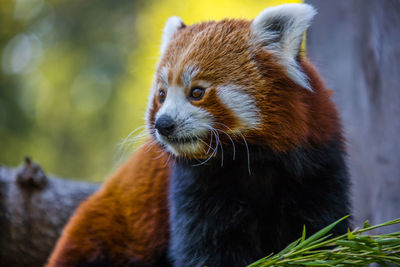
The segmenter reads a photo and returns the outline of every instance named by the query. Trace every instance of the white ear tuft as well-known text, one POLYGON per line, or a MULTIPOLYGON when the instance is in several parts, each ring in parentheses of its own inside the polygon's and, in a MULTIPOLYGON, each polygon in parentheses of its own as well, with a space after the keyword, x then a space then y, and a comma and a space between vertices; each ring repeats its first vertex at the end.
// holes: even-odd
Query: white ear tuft
POLYGON ((309 26, 312 19, 315 15, 316 11, 311 5, 305 4, 285 4, 279 6, 268 8, 259 14, 253 21, 251 25, 251 31, 259 41, 261 41, 265 49, 275 54, 279 62, 285 67, 290 78, 300 85, 309 90, 312 90, 309 84, 307 77, 301 69, 296 60, 301 45, 303 33, 309 26))
POLYGON ((176 32, 181 28, 185 27, 185 25, 182 20, 182 19, 176 16, 174 16, 169 18, 168 19, 164 27, 162 38, 161 50, 161 54, 163 54, 165 51, 171 39, 175 32, 176 32))

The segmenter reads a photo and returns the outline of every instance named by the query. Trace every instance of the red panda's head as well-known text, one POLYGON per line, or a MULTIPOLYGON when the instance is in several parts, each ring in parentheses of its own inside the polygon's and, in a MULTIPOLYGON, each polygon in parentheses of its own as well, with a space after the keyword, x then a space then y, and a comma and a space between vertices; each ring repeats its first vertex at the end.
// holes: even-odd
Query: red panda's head
POLYGON ((340 134, 340 129, 335 108, 329 99, 330 95, 313 68, 299 52, 303 34, 316 12, 309 4, 288 4, 266 9, 258 17, 251 21, 241 20, 225 20, 217 22, 208 22, 187 26, 177 17, 168 18, 163 34, 160 60, 157 67, 153 87, 149 101, 147 118, 148 128, 155 138, 160 143, 169 151, 178 156, 203 158, 209 156, 214 150, 217 143, 229 144, 238 142, 266 146, 277 152, 283 152, 298 146, 327 141, 335 135, 340 134))

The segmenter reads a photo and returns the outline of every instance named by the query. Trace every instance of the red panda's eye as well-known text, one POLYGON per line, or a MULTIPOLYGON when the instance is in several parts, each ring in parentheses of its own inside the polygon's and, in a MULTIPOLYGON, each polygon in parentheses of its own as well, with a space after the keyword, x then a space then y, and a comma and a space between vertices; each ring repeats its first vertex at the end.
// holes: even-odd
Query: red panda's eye
POLYGON ((192 89, 190 93, 190 99, 195 100, 199 100, 204 96, 205 90, 204 88, 199 87, 196 87, 192 88, 192 89))
POLYGON ((158 98, 160 103, 163 103, 166 97, 166 92, 164 90, 160 90, 159 93, 158 98))

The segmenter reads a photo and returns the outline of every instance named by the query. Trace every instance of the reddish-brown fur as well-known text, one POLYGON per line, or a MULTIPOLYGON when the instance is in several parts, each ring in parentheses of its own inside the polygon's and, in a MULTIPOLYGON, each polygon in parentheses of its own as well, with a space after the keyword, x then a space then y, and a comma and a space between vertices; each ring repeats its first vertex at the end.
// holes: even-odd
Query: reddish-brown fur
POLYGON ((97 260, 106 256, 107 260, 111 260, 117 265, 124 265, 137 261, 151 264, 155 258, 163 253, 167 246, 168 234, 167 187, 170 169, 166 165, 166 156, 159 156, 162 152, 158 146, 147 143, 135 153, 133 157, 124 164, 103 186, 101 190, 82 203, 64 230, 60 239, 46 266, 74 266, 78 264, 97 260))
MULTIPOLYGON (((309 76, 311 85, 314 91, 310 92, 294 82, 287 75, 283 66, 279 65, 273 54, 264 50, 251 34, 250 29, 250 21, 240 20, 225 20, 220 22, 208 22, 181 28, 175 35, 168 49, 159 64, 156 82, 162 83, 158 74, 165 65, 169 66, 169 83, 174 86, 182 86, 181 74, 185 67, 192 65, 198 66, 199 72, 191 83, 195 85, 200 79, 208 82, 212 85, 207 89, 205 97, 200 101, 193 102, 192 104, 203 108, 212 114, 217 122, 222 122, 233 130, 237 129, 240 125, 232 112, 220 102, 216 95, 217 87, 227 83, 239 85, 249 95, 255 100, 260 111, 262 122, 260 127, 246 132, 247 142, 267 145, 277 152, 283 152, 301 145, 325 142, 335 135, 340 135, 340 125, 336 109, 330 98, 330 94, 313 67, 304 56, 298 56, 298 60, 305 73, 309 76)), ((160 106, 155 97, 154 105, 150 110, 150 126, 160 106)), ((228 137, 222 137, 222 141, 229 142, 228 137)), ((187 92, 191 89, 185 88, 187 92)), ((240 142, 240 136, 237 141, 240 142)))
MULTIPOLYGON (((172 85, 182 85, 180 78, 182 72, 187 65, 195 64, 200 70, 191 83, 195 84, 198 80, 205 80, 211 84, 202 100, 191 104, 201 107, 212 114, 216 120, 224 123, 233 131, 242 127, 232 111, 222 104, 217 95, 217 87, 227 82, 238 85, 250 96, 254 99, 260 112, 261 124, 258 128, 242 132, 249 143, 268 146, 276 152, 284 152, 299 146, 327 143, 334 136, 340 136, 340 128, 337 112, 330 98, 330 94, 313 67, 302 55, 297 58, 301 66, 309 78, 313 92, 307 90, 298 85, 289 78, 282 66, 278 64, 273 54, 263 50, 260 43, 253 39, 250 30, 250 21, 240 20, 226 20, 219 22, 208 22, 182 28, 174 36, 167 50, 161 59, 156 74, 156 84, 161 82, 159 75, 161 68, 168 64, 169 68, 168 79, 172 85)), ((106 182, 101 190, 81 205, 66 227, 49 261, 48 266, 69 266, 75 263, 93 260, 105 255, 120 264, 137 261, 149 264, 166 249, 168 241, 168 217, 167 194, 170 166, 165 164, 167 155, 158 158, 163 151, 157 146, 153 146, 148 143, 148 152, 142 148, 106 182)), ((161 106, 156 93, 149 108, 148 122, 150 129, 154 126, 155 115, 161 106)), ((221 135, 221 141, 229 142, 228 138, 221 135)))

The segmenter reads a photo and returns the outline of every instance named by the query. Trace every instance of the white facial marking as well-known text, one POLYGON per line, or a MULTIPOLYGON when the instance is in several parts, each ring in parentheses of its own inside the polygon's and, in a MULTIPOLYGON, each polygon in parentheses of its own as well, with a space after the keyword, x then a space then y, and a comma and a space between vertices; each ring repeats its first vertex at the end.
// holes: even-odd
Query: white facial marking
POLYGON ((173 35, 181 28, 185 26, 181 18, 180 18, 176 16, 172 16, 174 17, 170 17, 166 22, 163 32, 161 48, 161 54, 163 54, 168 46, 168 45, 170 42, 173 35))
POLYGON ((192 80, 194 76, 198 73, 199 69, 195 66, 191 65, 184 69, 181 76, 181 78, 183 83, 186 88, 189 88, 192 80))
POLYGON ((257 41, 261 41, 265 49, 275 54, 280 64, 282 64, 285 68, 289 77, 298 84, 307 89, 312 91, 306 75, 298 64, 296 60, 302 40, 303 33, 309 26, 313 17, 315 16, 316 12, 312 6, 307 4, 287 4, 278 6, 267 8, 255 18, 251 25, 251 30, 257 41))
POLYGON ((163 83, 166 88, 168 87, 168 68, 169 67, 165 66, 161 68, 160 73, 160 77, 163 83))
POLYGON ((231 110, 240 121, 244 129, 253 129, 257 127, 260 123, 260 114, 255 102, 249 95, 244 92, 244 90, 237 85, 231 84, 227 84, 229 85, 218 86, 217 90, 218 96, 223 103, 231 110))

